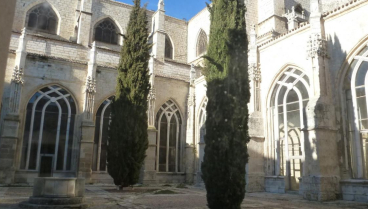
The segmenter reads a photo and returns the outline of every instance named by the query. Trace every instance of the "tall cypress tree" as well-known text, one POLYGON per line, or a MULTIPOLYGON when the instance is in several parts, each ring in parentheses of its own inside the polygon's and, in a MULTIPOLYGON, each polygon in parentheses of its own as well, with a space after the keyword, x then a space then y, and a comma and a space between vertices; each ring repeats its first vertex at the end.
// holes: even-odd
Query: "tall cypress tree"
POLYGON ((109 132, 109 139, 107 149, 108 172, 114 180, 115 186, 124 187, 138 183, 141 168, 146 157, 145 153, 148 147, 148 136, 147 131, 148 127, 147 120, 148 120, 146 112, 148 107, 147 98, 150 88, 148 71, 149 51, 151 46, 148 42, 148 29, 146 10, 140 7, 140 0, 135 0, 133 8, 130 15, 130 19, 127 30, 125 35, 119 64, 115 98, 111 105, 111 120, 109 132))
POLYGON ((248 73, 248 44, 246 32, 245 13, 245 6, 242 0, 212 0, 212 4, 208 6, 211 16, 211 29, 209 44, 204 71, 207 83, 207 95, 208 99, 205 144, 206 142, 204 161, 202 165, 203 177, 207 191, 207 199, 209 208, 214 209, 239 209, 244 198, 245 194, 245 166, 248 161, 247 144, 249 142, 248 127, 248 104, 250 97, 248 73))

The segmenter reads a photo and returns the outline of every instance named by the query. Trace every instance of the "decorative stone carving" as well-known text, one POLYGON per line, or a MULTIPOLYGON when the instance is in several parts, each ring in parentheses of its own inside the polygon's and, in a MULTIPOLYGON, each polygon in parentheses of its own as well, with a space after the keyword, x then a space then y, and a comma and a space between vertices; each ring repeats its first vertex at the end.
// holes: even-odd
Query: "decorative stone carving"
POLYGON ((19 112, 19 108, 21 89, 22 85, 24 84, 23 75, 22 69, 17 66, 15 66, 11 80, 11 94, 9 102, 9 107, 10 113, 11 113, 15 114, 19 112))
POLYGON ((321 34, 315 33, 316 34, 311 34, 307 43, 307 59, 312 58, 314 58, 318 56, 322 57, 326 57, 328 56, 327 53, 326 40, 321 37, 321 34))
POLYGON ((299 13, 295 11, 295 7, 293 5, 291 13, 289 10, 288 10, 286 14, 283 15, 283 17, 287 18, 288 22, 288 30, 291 30, 297 28, 300 22, 302 22, 306 21, 306 19, 304 11, 303 11, 300 13, 299 13))
POLYGON ((165 7, 164 0, 159 0, 158 7, 159 10, 164 10, 164 5, 165 7))
POLYGON ((92 120, 94 103, 95 96, 96 90, 96 80, 90 76, 88 76, 86 84, 86 109, 85 107, 86 116, 88 120, 92 120))
POLYGON ((148 111, 148 124, 150 127, 154 127, 155 123, 155 104, 156 96, 156 92, 155 88, 151 88, 149 93, 148 96, 148 106, 149 104, 148 111))
POLYGON ((256 82, 261 82, 261 71, 259 63, 258 65, 254 63, 253 64, 249 64, 248 68, 249 78, 251 80, 258 81, 256 82))
POLYGON ((17 66, 14 67, 16 68, 14 68, 12 77, 11 81, 18 84, 22 84, 24 83, 23 76, 23 70, 17 66))
POLYGON ((191 65, 190 76, 190 84, 193 85, 194 85, 194 84, 196 77, 196 72, 195 65, 193 64, 191 65))

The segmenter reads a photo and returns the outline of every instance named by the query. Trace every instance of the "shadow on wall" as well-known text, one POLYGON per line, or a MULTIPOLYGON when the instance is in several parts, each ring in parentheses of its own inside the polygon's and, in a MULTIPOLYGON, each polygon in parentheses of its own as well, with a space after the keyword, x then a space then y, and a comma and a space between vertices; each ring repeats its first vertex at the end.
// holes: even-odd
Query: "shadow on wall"
POLYGON ((307 124, 304 130, 305 161, 302 181, 303 185, 301 192, 304 198, 310 200, 332 200, 338 198, 341 192, 339 185, 340 178, 344 172, 343 168, 345 162, 338 159, 345 159, 344 154, 344 145, 342 124, 338 122, 345 116, 339 114, 342 110, 338 102, 332 99, 339 96, 339 90, 340 86, 335 86, 334 81, 337 73, 331 70, 336 69, 340 69, 346 58, 346 52, 343 51, 338 37, 334 34, 334 38, 327 37, 327 58, 326 62, 328 71, 324 73, 320 71, 319 76, 321 89, 326 88, 327 92, 331 94, 331 98, 324 96, 317 98, 311 98, 303 113, 306 117, 304 123, 307 124), (340 66, 336 68, 332 66, 340 66), (342 63, 335 63, 340 61, 342 63))

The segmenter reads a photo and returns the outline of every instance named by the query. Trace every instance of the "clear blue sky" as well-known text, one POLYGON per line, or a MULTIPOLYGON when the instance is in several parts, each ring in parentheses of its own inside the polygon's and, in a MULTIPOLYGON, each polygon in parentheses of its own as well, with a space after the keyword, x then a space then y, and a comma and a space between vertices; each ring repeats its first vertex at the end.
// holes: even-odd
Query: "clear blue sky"
MULTIPOLYGON (((206 2, 211 2, 208 0, 165 0, 165 10, 167 15, 180 19, 186 18, 188 20, 191 18, 204 8, 206 7, 205 1, 206 2)), ((143 4, 147 3, 147 9, 152 10, 156 11, 157 9, 158 1, 160 0, 141 0, 142 4, 143 4)), ((133 4, 133 0, 116 0, 118 1, 132 5, 133 4)))

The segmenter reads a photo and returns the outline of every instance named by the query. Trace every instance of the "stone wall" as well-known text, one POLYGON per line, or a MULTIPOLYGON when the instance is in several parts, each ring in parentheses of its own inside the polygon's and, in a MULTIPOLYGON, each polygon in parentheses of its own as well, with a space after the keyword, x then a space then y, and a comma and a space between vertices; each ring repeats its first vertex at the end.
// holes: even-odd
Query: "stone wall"
POLYGON ((165 31, 169 36, 172 39, 174 51, 174 60, 178 62, 185 63, 187 62, 187 51, 188 31, 188 26, 186 21, 177 19, 175 18, 166 16, 165 21, 165 31))
POLYGON ((342 199, 348 201, 368 202, 368 181, 366 180, 347 180, 345 181, 341 181, 342 199))
POLYGON ((202 30, 207 34, 208 40, 209 42, 210 24, 210 14, 207 8, 205 8, 199 12, 196 16, 189 20, 188 25, 188 42, 187 50, 188 58, 187 62, 190 63, 194 62, 196 60, 200 58, 197 55, 197 43, 200 32, 202 30))
POLYGON ((281 194, 286 192, 286 187, 285 183, 286 179, 284 176, 266 176, 265 179, 265 190, 266 192, 275 193, 281 193, 281 194))

